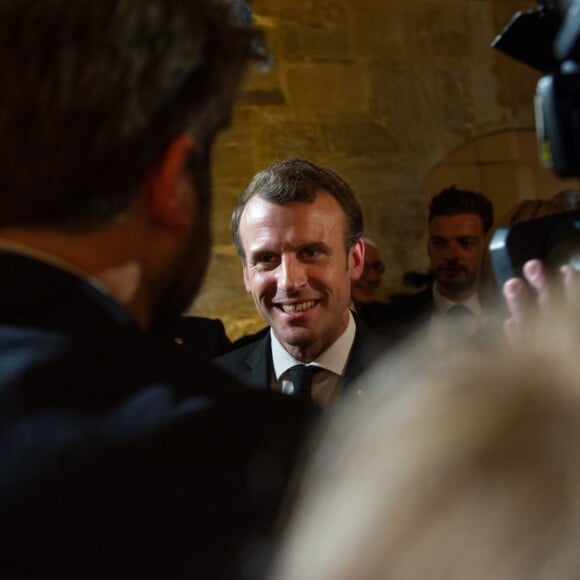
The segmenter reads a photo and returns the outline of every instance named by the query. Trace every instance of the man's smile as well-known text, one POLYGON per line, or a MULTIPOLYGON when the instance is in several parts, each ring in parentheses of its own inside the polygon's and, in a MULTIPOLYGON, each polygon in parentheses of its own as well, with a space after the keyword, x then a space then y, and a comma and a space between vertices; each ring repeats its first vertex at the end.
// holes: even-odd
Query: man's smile
POLYGON ((277 305, 286 313, 291 314, 308 310, 313 307, 316 303, 314 300, 309 300, 304 302, 289 304, 281 304, 277 305))

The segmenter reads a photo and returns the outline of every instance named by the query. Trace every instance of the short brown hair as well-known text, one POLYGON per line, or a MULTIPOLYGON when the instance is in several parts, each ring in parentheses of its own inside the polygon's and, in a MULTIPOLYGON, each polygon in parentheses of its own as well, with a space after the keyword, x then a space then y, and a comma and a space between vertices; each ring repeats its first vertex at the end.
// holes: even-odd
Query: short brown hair
POLYGON ((481 220, 484 234, 488 232, 493 223, 493 206, 490 200, 481 193, 468 190, 460 189, 453 185, 444 189, 432 198, 429 207, 429 216, 428 221, 430 225, 433 218, 437 216, 445 216, 465 213, 477 215, 481 220))
POLYGON ((276 162, 264 170, 256 174, 234 208, 231 220, 231 231, 233 240, 240 257, 245 258, 245 254, 239 233, 240 220, 247 203, 255 194, 264 199, 282 205, 292 202, 311 203, 315 201, 318 190, 325 190, 336 199, 345 213, 347 220, 347 228, 345 234, 345 246, 347 253, 354 244, 361 238, 363 230, 362 210, 351 186, 333 171, 307 160, 298 158, 290 158, 276 162))

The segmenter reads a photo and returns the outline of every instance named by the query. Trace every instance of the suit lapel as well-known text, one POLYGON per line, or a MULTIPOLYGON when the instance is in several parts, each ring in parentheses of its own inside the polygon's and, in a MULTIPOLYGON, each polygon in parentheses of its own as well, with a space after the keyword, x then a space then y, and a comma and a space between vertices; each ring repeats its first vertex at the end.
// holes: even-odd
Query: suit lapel
POLYGON ((270 390, 271 384, 271 379, 272 359, 270 331, 265 336, 258 341, 255 346, 250 352, 246 358, 245 363, 247 370, 246 374, 239 378, 252 388, 262 390, 266 384, 266 390, 270 390))
POLYGON ((382 350, 378 337, 370 328, 355 315, 356 329, 355 337, 346 368, 345 375, 343 381, 343 389, 349 389, 352 382, 360 376, 377 358, 382 350))

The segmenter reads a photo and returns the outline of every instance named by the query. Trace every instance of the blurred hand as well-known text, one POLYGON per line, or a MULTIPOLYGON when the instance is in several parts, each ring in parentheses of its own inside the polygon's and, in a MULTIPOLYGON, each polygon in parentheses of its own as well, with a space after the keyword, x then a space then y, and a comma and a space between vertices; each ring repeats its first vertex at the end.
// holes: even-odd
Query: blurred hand
POLYGON ((526 328, 535 318, 537 314, 547 315, 560 304, 562 300, 567 300, 572 294, 576 287, 574 269, 569 265, 562 266, 560 270, 561 282, 550 276, 544 263, 539 260, 530 260, 523 266, 523 276, 533 290, 532 292, 522 278, 512 278, 504 284, 503 291, 511 316, 504 324, 505 334, 512 345, 517 346, 525 335, 526 328))

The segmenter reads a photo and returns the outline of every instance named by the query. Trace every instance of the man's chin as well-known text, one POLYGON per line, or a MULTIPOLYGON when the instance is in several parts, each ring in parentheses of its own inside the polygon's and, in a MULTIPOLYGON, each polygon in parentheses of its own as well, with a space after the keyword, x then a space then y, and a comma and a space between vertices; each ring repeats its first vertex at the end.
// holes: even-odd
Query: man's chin
POLYGON ((476 285, 476 280, 471 279, 467 280, 466 279, 460 280, 437 279, 437 283, 439 288, 446 291, 451 294, 456 294, 465 292, 472 289, 475 289, 476 285))
POLYGON ((313 333, 309 328, 299 327, 274 327, 274 333, 281 343, 295 347, 301 347, 311 342, 313 333))

